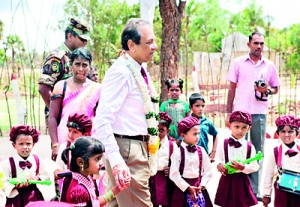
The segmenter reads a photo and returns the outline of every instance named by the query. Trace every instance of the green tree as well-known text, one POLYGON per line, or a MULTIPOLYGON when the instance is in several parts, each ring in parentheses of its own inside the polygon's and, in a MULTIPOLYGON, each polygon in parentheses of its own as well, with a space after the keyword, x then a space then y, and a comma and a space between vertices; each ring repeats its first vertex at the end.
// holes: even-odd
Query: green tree
POLYGON ((125 24, 129 18, 135 17, 139 17, 139 5, 129 5, 124 1, 107 0, 103 1, 93 0, 88 1, 78 0, 68 0, 65 6, 65 10, 67 18, 74 17, 78 17, 82 20, 87 22, 90 24, 91 32, 91 40, 88 46, 92 52, 93 56, 94 62, 99 71, 99 78, 102 79, 104 75, 112 60, 116 58, 121 48, 120 39, 120 35, 125 24))
POLYGON ((20 53, 25 51, 23 42, 22 41, 20 37, 16 35, 11 35, 7 36, 5 43, 4 41, 5 49, 6 50, 11 50, 11 63, 12 73, 16 74, 15 73, 16 69, 16 61, 15 63, 16 58, 16 54, 20 53))
POLYGON ((261 30, 268 31, 268 25, 267 18, 271 18, 263 16, 263 10, 262 6, 257 6, 256 4, 256 0, 251 0, 246 8, 244 9, 239 13, 235 14, 231 14, 230 21, 230 27, 233 31, 237 31, 247 35, 255 31, 257 31, 264 32, 261 30))
POLYGON ((159 5, 160 13, 162 20, 162 41, 160 57, 161 84, 161 101, 167 100, 168 95, 165 89, 165 85, 164 80, 172 78, 178 78, 178 63, 180 59, 179 54, 180 38, 181 30, 183 15, 185 10, 186 2, 184 1, 179 1, 178 6, 176 0, 159 0, 159 5))
POLYGON ((4 24, 0 19, 0 40, 4 39, 3 38, 3 36, 4 24))
POLYGON ((220 52, 221 48, 222 38, 228 34, 228 21, 229 13, 225 10, 220 7, 219 0, 208 0, 205 2, 198 0, 191 0, 188 5, 186 10, 186 14, 189 18, 189 24, 188 29, 189 27, 188 39, 192 50, 212 52, 220 52))

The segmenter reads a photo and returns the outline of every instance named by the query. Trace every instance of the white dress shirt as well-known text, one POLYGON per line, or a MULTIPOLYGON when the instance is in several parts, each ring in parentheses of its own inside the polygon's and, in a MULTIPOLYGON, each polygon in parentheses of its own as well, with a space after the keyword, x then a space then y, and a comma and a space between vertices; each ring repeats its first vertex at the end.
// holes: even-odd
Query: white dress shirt
MULTIPOLYGON (((32 154, 28 156, 27 160, 24 160, 20 155, 16 154, 13 156, 16 168, 16 172, 17 178, 27 178, 31 177, 36 176, 36 172, 37 166, 34 156, 32 154), (30 169, 27 168, 27 166, 24 170, 18 166, 20 161, 29 161, 32 165, 30 169)), ((7 181, 5 181, 4 184, 4 191, 6 195, 8 198, 12 198, 18 195, 18 192, 16 188, 15 190, 15 185, 11 184, 7 181)), ((9 160, 10 159, 6 159, 1 162, 1 167, 3 171, 5 180, 11 178, 11 166, 9 160)), ((40 158, 39 161, 40 164, 39 167, 39 172, 38 176, 40 180, 48 180, 50 177, 45 168, 40 158)), ((36 186, 39 187, 39 185, 36 186)))
MULTIPOLYGON (((170 148, 169 139, 168 141, 168 136, 165 136, 164 138, 160 140, 160 147, 158 151, 158 160, 157 158, 158 166, 158 171, 160 171, 164 170, 164 167, 168 166, 169 162, 170 148)), ((173 152, 178 148, 176 143, 174 141, 173 144, 173 152)))
MULTIPOLYGON (((240 142, 242 146, 238 148, 233 147, 228 144, 228 157, 229 161, 235 161, 239 160, 242 161, 246 159, 248 146, 247 141, 244 137, 238 140, 232 137, 230 138, 232 138, 236 141, 240 142)), ((220 141, 218 144, 216 155, 216 164, 223 163, 221 164, 226 164, 225 161, 224 144, 224 140, 220 141)), ((252 163, 246 164, 244 170, 237 170, 236 173, 243 172, 241 173, 249 174, 255 172, 259 170, 259 166, 257 162, 258 161, 253 161, 252 163)), ((250 157, 254 157, 256 155, 256 151, 253 145, 251 143, 251 153, 250 157)))
MULTIPOLYGON (((177 186, 180 189, 184 192, 190 185, 181 177, 188 178, 198 178, 199 176, 199 156, 197 151, 193 153, 188 152, 186 148, 187 144, 183 142, 182 141, 182 146, 184 150, 185 154, 185 161, 184 168, 182 176, 180 174, 179 169, 181 161, 181 152, 180 148, 176 148, 173 153, 171 157, 170 178, 177 186)), ((200 147, 202 152, 202 157, 201 182, 199 186, 206 186, 208 182, 212 176, 212 173, 210 160, 204 148, 200 147)))
MULTIPOLYGON (((273 183, 274 179, 274 175, 278 174, 279 176, 274 153, 274 148, 271 148, 265 155, 263 167, 263 175, 265 175, 263 185, 263 191, 264 195, 271 195, 272 191, 273 183)), ((278 157, 279 155, 279 147, 282 146, 282 156, 281 154, 282 159, 281 163, 282 167, 282 169, 284 169, 300 173, 300 152, 296 144, 291 148, 292 149, 298 152, 298 154, 292 157, 290 157, 287 155, 285 155, 286 151, 290 149, 283 143, 280 139, 280 144, 276 147, 278 147, 278 157)))
POLYGON ((113 134, 114 133, 122 135, 128 135, 132 136, 139 135, 147 135, 147 124, 145 114, 143 98, 133 75, 127 65, 129 60, 136 68, 141 69, 141 66, 127 54, 126 55, 119 57, 109 69, 106 73, 102 83, 101 96, 94 121, 94 125, 96 132, 96 138, 100 140, 105 146, 105 154, 109 161, 111 166, 112 167, 123 162, 124 161, 120 154, 118 145, 113 134))

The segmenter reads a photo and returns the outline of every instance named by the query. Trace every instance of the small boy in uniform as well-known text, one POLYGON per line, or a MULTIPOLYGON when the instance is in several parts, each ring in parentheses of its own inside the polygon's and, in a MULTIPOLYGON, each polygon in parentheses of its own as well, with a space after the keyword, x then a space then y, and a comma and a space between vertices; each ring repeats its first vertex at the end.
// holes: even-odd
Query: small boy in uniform
POLYGON ((29 180, 40 181, 45 180, 49 180, 49 175, 46 170, 42 162, 37 155, 32 154, 31 152, 35 144, 38 142, 40 133, 35 129, 29 126, 25 125, 21 125, 12 127, 10 134, 10 140, 12 144, 16 151, 16 154, 1 163, 4 175, 5 180, 4 187, 4 191, 7 197, 6 207, 23 207, 27 204, 32 201, 37 201, 44 200, 43 196, 41 192, 38 188, 36 184, 30 184, 29 180), (17 178, 26 182, 21 182, 15 185, 8 182, 9 178, 17 178))
POLYGON ((235 206, 242 207, 246 207, 255 205, 258 203, 256 197, 253 192, 252 186, 248 174, 258 171, 259 166, 256 160, 248 164, 244 164, 236 160, 245 160, 254 157, 256 153, 256 151, 253 145, 245 139, 245 136, 250 129, 252 123, 252 119, 250 114, 246 112, 236 111, 230 115, 229 120, 231 133, 231 137, 226 139, 219 143, 217 150, 216 158, 217 168, 222 175, 220 179, 215 198, 215 204, 224 207, 235 206), (228 170, 224 165, 230 161, 233 163, 229 166, 237 171, 233 174, 228 174, 228 170))
MULTIPOLYGON (((262 199, 264 206, 268 206, 271 201, 271 194, 273 185, 274 183, 275 196, 274 203, 274 207, 298 207, 300 203, 300 197, 299 192, 292 193, 292 191, 288 192, 278 188, 279 183, 282 178, 282 170, 288 170, 293 172, 299 175, 300 171, 300 145, 295 141, 299 133, 298 130, 300 126, 300 121, 297 117, 290 115, 286 116, 281 116, 276 119, 275 123, 277 127, 276 133, 279 135, 280 142, 271 152, 266 154, 264 165, 264 173, 265 177, 263 187, 264 185, 264 195, 262 199), (275 174, 276 176, 276 180, 273 184, 275 174)), ((297 187, 295 181, 290 183, 290 187, 298 188, 297 187)))
POLYGON ((194 202, 197 202, 200 197, 204 197, 205 203, 205 207, 211 207, 213 206, 210 199, 206 186, 212 175, 211 164, 209 158, 207 154, 203 148, 197 145, 200 137, 200 129, 199 120, 194 117, 189 116, 183 119, 179 122, 178 127, 178 133, 181 137, 183 142, 182 142, 180 147, 176 150, 174 152, 171 157, 170 178, 176 185, 172 198, 171 207, 185 207, 189 206, 187 196, 188 198, 188 194, 194 202))

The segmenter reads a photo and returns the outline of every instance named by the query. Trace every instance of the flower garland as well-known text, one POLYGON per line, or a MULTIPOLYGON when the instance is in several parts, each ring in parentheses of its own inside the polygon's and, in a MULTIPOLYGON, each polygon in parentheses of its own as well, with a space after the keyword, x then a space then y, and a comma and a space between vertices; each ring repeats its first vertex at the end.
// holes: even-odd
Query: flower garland
MULTIPOLYGON (((158 154, 157 152, 159 147, 160 141, 159 137, 158 136, 158 130, 157 128, 158 124, 159 116, 158 112, 159 108, 158 104, 159 100, 158 95, 155 89, 153 82, 150 78, 148 80, 148 85, 146 84, 144 79, 140 71, 140 69, 134 66, 133 65, 130 60, 126 61, 128 62, 127 66, 131 71, 136 81, 142 96, 144 103, 145 114, 148 128, 147 129, 150 136, 150 138, 148 144, 149 157, 150 171, 150 175, 152 176, 156 174, 157 170, 157 160, 158 154)), ((148 78, 149 76, 150 77, 147 71, 146 72, 148 78)))

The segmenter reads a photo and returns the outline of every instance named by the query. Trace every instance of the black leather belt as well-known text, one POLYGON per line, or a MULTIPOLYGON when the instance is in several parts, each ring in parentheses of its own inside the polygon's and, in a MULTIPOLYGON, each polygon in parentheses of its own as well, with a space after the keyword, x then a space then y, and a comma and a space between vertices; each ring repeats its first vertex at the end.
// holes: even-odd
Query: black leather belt
POLYGON ((145 142, 149 141, 149 137, 150 139, 149 135, 137 135, 133 136, 125 135, 114 134, 115 137, 118 138, 125 139, 129 139, 141 141, 147 141, 145 142))

